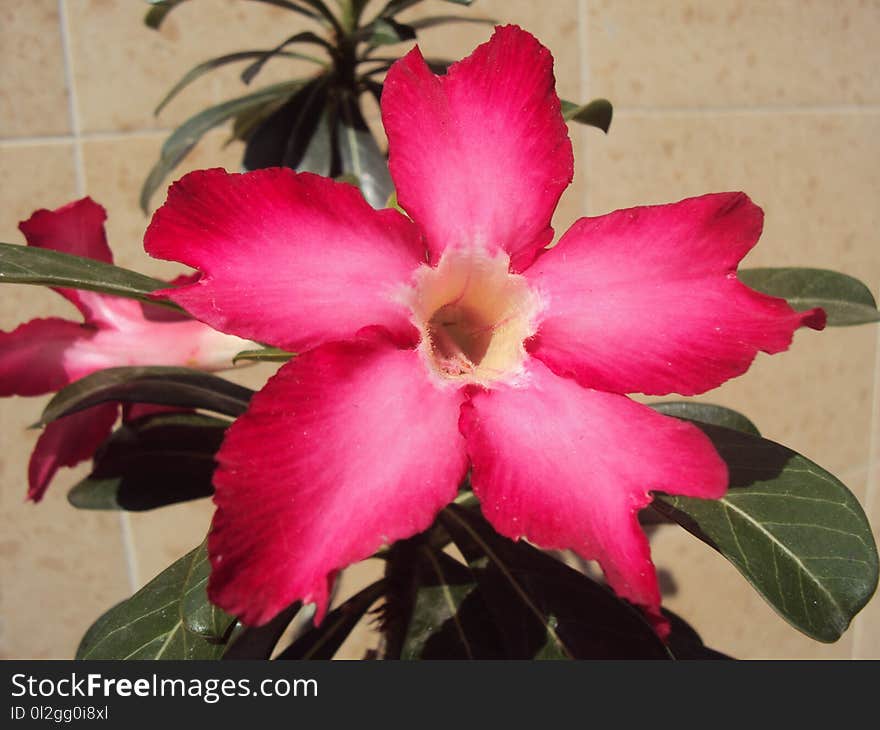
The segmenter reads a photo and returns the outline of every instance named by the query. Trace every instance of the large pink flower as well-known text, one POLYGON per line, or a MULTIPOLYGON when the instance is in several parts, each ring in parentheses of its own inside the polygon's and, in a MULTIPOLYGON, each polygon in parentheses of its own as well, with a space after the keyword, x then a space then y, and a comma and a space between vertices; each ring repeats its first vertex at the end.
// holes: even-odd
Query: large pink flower
MULTIPOLYGON (((110 367, 136 365, 181 365, 210 371, 231 367, 234 355, 253 344, 215 330, 201 322, 154 305, 88 291, 58 289, 59 293, 81 310, 84 324, 58 318, 34 319, 9 332, 0 332, 0 396, 32 396, 53 392, 93 372, 110 367)), ((28 498, 39 502, 59 466, 72 466, 92 456, 112 428, 119 412, 118 404, 108 403, 71 415, 49 424, 40 436, 30 460, 28 498)), ((53 211, 39 210, 19 226, 29 245, 113 263, 104 229, 105 209, 87 197, 53 211)), ((180 280, 193 281, 192 276, 180 280)))
POLYGON ((371 209, 353 186, 277 168, 237 176, 216 170, 192 173, 174 185, 147 232, 146 249, 154 256, 182 261, 203 271, 200 281, 167 294, 200 319, 224 331, 302 353, 273 377, 227 434, 215 479, 217 510, 209 540, 211 599, 246 622, 261 624, 296 599, 316 602, 319 618, 326 608, 329 583, 339 569, 374 553, 380 546, 422 531, 452 499, 468 469, 484 514, 501 534, 598 560, 616 593, 642 606, 659 622, 660 596, 648 544, 636 518, 655 490, 705 498, 721 497, 727 487, 727 468, 700 429, 631 401, 625 392, 698 394, 744 372, 759 350, 772 353, 787 349, 796 327, 823 327, 821 310, 797 314, 784 301, 754 292, 738 282, 734 270, 761 233, 762 213, 742 192, 709 195, 664 206, 638 208, 580 220, 549 251, 551 214, 572 176, 572 150, 554 86, 551 55, 531 35, 508 26, 442 77, 431 74, 417 47, 390 69, 381 102, 399 203, 407 212, 371 209))

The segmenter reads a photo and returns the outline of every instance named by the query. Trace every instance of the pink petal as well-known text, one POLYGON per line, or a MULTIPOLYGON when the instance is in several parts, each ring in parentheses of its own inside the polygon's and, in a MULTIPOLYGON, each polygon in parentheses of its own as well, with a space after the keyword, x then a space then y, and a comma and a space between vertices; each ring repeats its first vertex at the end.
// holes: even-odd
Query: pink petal
POLYGON ((129 320, 120 320, 115 323, 116 328, 98 329, 92 337, 78 341, 65 351, 63 359, 65 369, 74 380, 101 369, 124 366, 180 366, 209 371, 231 368, 236 354, 255 345, 237 337, 220 333, 201 322, 190 319, 180 321, 156 322, 142 318, 141 309, 136 307, 137 317, 129 320))
MULTIPOLYGON (((27 220, 20 223, 19 228, 26 238, 28 245, 101 261, 107 263, 113 263, 112 254, 107 242, 104 224, 107 217, 105 209, 87 197, 52 211, 45 209, 38 210, 27 220)), ((69 289, 56 289, 56 291, 73 303, 83 314, 87 322, 94 323, 101 321, 101 312, 107 307, 106 300, 113 298, 95 292, 69 289)))
POLYGON ((552 55, 533 36, 515 26, 498 27, 489 42, 477 48, 471 56, 450 67, 445 77, 433 76, 417 47, 389 70, 382 95, 382 117, 389 141, 390 170, 397 187, 398 201, 424 231, 433 263, 444 249, 448 245, 499 247, 511 254, 514 271, 525 268, 538 250, 550 242, 553 232, 549 224, 559 197, 573 178, 573 153, 555 89, 552 55))
POLYGON ((650 490, 708 498, 722 497, 728 482, 726 467, 705 435, 694 426, 660 414, 625 397, 583 388, 573 381, 556 376, 538 361, 531 359, 524 386, 478 391, 462 408, 461 428, 473 467, 472 483, 486 517, 500 533, 515 540, 523 536, 544 549, 572 549, 583 558, 599 561, 611 586, 619 595, 644 607, 656 622, 661 622, 659 589, 646 538, 638 523, 637 512, 651 501, 650 490))
POLYGON ((47 425, 38 440, 30 459, 28 472, 29 486, 27 497, 37 503, 42 499, 51 480, 60 467, 70 467, 92 457, 97 449, 108 436, 117 417, 119 409, 117 403, 106 403, 64 417, 47 425))
POLYGON ((61 207, 53 211, 41 209, 33 213, 29 219, 20 223, 19 228, 25 236, 28 245, 93 259, 107 263, 113 263, 112 253, 107 243, 104 224, 107 217, 105 209, 87 197, 61 207))
POLYGON ((701 393, 745 372, 758 352, 777 353, 790 346, 794 330, 803 325, 822 330, 825 313, 818 309, 797 313, 783 300, 757 293, 736 280, 736 265, 758 240, 763 223, 763 212, 742 193, 722 193, 687 199, 675 204, 634 208, 576 222, 555 247, 541 254, 525 275, 547 305, 536 337, 529 344, 529 351, 557 373, 574 376, 583 386, 623 393, 636 392, 658 395, 674 392, 686 395, 701 393))
POLYGON ((65 364, 66 355, 75 347, 87 345, 96 331, 60 318, 35 319, 21 325, 11 332, 0 332, 0 398, 12 395, 33 396, 58 390, 76 379, 65 364))
POLYGON ((253 399, 249 411, 232 425, 218 455, 219 467, 214 480, 217 509, 209 539, 209 552, 213 568, 209 585, 210 600, 249 624, 263 624, 296 599, 316 603, 318 621, 326 610, 329 580, 334 572, 373 554, 380 547, 427 529, 438 511, 453 499, 466 470, 464 443, 457 426, 462 395, 456 388, 439 389, 429 380, 418 351, 394 349, 389 343, 362 341, 324 345, 286 364, 253 399))
POLYGON ((397 332, 411 332, 407 311, 397 300, 398 290, 424 258, 424 249, 415 226, 395 210, 373 211, 355 187, 282 167, 231 175, 219 169, 191 173, 171 187, 166 204, 156 212, 145 238, 145 247, 152 256, 180 261, 201 270, 203 275, 197 283, 164 293, 196 317, 226 332, 300 352, 329 340, 349 338, 366 325, 383 325, 397 332))

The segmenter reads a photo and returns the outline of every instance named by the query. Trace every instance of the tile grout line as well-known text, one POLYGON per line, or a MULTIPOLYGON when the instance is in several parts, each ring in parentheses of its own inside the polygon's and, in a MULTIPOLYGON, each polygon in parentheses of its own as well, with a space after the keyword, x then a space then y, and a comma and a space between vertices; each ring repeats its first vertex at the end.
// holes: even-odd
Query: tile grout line
MULTIPOLYGON (((578 36, 580 71, 580 98, 579 103, 588 103, 590 86, 587 41, 588 36, 587 28, 588 5, 586 0, 578 0, 578 36)), ((583 186, 582 203, 583 207, 582 216, 590 215, 589 179, 590 165, 590 141, 586 129, 577 124, 583 152, 583 159, 579 162, 583 171, 580 179, 583 186)), ((575 160, 575 169, 578 169, 578 164, 575 160)))
POLYGON ((808 114, 875 115, 880 113, 880 104, 800 104, 794 105, 715 106, 694 107, 682 106, 677 107, 633 106, 615 105, 614 112, 625 115, 640 116, 689 116, 751 115, 755 116, 781 114, 808 114))
POLYGON ((71 133, 66 139, 70 139, 73 143, 77 196, 82 198, 85 194, 85 177, 78 109, 78 101, 74 82, 73 65, 67 9, 65 0, 57 0, 61 44, 64 62, 65 80, 67 90, 68 110, 71 133))
MULTIPOLYGON (((869 521, 880 490, 880 407, 873 408, 870 430, 870 445, 868 463, 868 475, 864 508, 869 521)), ((864 632, 864 625, 867 619, 862 612, 854 620, 851 659, 870 658, 861 656, 860 647, 864 632)), ((880 399, 880 332, 876 333, 874 377, 871 401, 876 404, 880 399)), ((873 600, 878 600, 876 595, 873 600)))
MULTIPOLYGON (((57 0, 62 51, 64 62, 65 78, 68 94, 68 110, 71 135, 61 137, 61 140, 72 142, 76 185, 76 192, 78 199, 86 195, 86 180, 81 130, 73 68, 73 60, 70 39, 70 28, 66 0, 57 0)), ((139 586, 138 567, 130 518, 127 512, 121 511, 119 515, 119 532, 123 547, 129 590, 133 594, 139 586)))
POLYGON ((49 144, 74 143, 78 141, 113 141, 141 137, 167 135, 174 131, 173 128, 151 128, 120 131, 90 132, 81 132, 75 136, 73 134, 65 135, 29 136, 4 137, 0 135, 0 145, 13 146, 18 146, 49 144))

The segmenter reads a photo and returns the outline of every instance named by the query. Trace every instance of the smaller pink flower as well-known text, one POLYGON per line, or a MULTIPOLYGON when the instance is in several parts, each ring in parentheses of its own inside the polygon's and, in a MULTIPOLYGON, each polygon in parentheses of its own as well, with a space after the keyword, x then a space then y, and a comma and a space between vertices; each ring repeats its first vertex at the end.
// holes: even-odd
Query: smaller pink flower
POLYGON ((192 173, 175 184, 146 232, 145 247, 151 255, 190 264, 204 274, 196 283, 167 292, 170 298, 218 329, 301 353, 278 371, 226 434, 214 479, 217 509, 209 539, 211 600, 247 623, 261 624, 294 601, 315 602, 321 619, 335 572, 388 544, 423 531, 454 497, 467 470, 485 517, 500 534, 598 561, 617 594, 643 607, 664 633, 657 578, 637 515, 657 491, 706 498, 723 496, 728 482, 727 468, 702 430, 631 400, 626 394, 699 394, 745 372, 758 352, 785 351, 799 326, 823 327, 822 310, 797 313, 784 301, 757 293, 738 282, 735 268, 761 235, 763 213, 742 193, 723 193, 578 220, 552 249, 551 214, 573 174, 572 148, 554 85, 551 54, 528 33, 508 25, 441 77, 432 74, 417 47, 389 70, 381 101, 392 175, 403 210, 372 210, 355 187, 285 168, 234 176, 220 169, 192 173))
MULTIPOLYGON (((83 313, 83 324, 59 318, 34 319, 9 332, 0 332, 0 396, 33 396, 53 392, 93 372, 110 367, 142 365, 175 365, 207 370, 231 368, 233 356, 253 344, 234 336, 223 334, 196 320, 154 305, 88 291, 56 289, 83 313)), ((28 498, 39 502, 59 466, 72 466, 92 456, 112 428, 118 414, 118 404, 108 403, 71 415, 49 424, 40 436, 30 460, 28 498)), ((87 197, 52 211, 41 209, 19 225, 28 245, 86 257, 112 264, 113 260, 104 231, 105 209, 87 197)), ((182 277, 173 283, 193 282, 194 277, 182 277)))

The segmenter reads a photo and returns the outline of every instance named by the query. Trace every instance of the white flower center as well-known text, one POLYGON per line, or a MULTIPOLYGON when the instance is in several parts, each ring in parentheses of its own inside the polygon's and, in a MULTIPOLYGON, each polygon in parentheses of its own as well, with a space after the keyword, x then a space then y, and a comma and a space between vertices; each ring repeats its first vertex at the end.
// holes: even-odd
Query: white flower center
POLYGON ((430 370, 445 381, 456 381, 460 384, 472 383, 487 386, 492 382, 514 378, 520 373, 526 356, 523 342, 535 332, 541 302, 522 276, 509 273, 508 255, 456 249, 446 251, 435 269, 423 264, 416 272, 414 286, 406 291, 405 299, 412 312, 412 320, 423 335, 419 347, 430 370))

